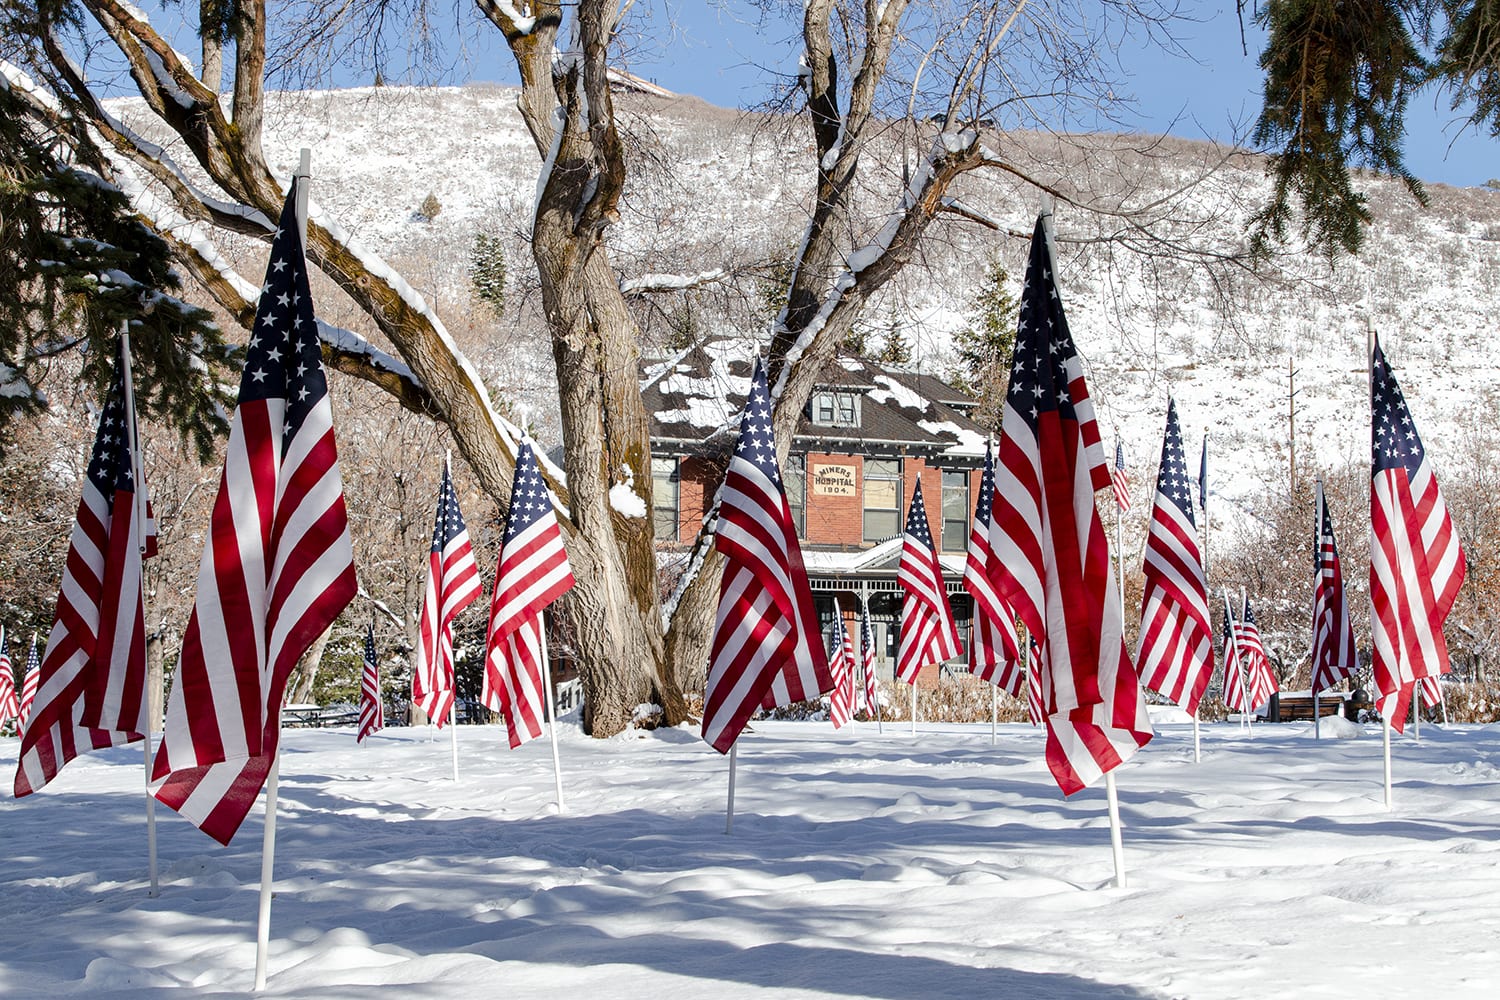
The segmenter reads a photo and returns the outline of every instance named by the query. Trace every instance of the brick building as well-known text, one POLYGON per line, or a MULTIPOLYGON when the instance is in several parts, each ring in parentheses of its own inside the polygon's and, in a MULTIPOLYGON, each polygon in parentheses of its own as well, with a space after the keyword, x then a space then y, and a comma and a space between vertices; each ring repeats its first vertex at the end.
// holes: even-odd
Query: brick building
MULTIPOLYGON (((901 595, 896 581, 904 514, 920 479, 934 539, 940 546, 949 595, 962 640, 967 641, 971 605, 960 581, 970 520, 977 495, 985 447, 985 431, 970 418, 976 401, 937 378, 854 357, 842 357, 828 364, 797 427, 783 474, 821 620, 830 627, 835 606, 856 630, 861 602, 869 602, 880 676, 891 677, 897 645, 901 595)), ((644 365, 645 403, 652 416, 654 520, 664 566, 694 541, 725 472, 758 343, 726 337, 644 365)))

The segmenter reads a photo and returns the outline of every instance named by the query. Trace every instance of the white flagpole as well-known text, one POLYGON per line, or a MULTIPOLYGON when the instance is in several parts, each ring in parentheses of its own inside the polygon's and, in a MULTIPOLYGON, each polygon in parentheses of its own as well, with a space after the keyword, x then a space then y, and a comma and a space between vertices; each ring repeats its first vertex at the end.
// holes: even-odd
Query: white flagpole
POLYGON ((455 697, 450 710, 449 724, 452 754, 452 776, 455 783, 459 781, 459 770, 458 749, 456 732, 457 722, 457 709, 456 688, 455 684, 455 697))
MULTIPOLYGON (((914 682, 910 685, 911 725, 911 735, 916 736, 917 712, 918 708, 917 695, 917 686, 914 678, 914 682)), ((920 667, 917 674, 920 675, 920 667)))
POLYGON ((729 755, 729 774, 726 810, 726 818, 725 835, 731 835, 733 827, 737 747, 737 739, 732 743, 729 755))
POLYGON ((1385 808, 1389 811, 1392 807, 1393 798, 1392 791, 1391 729, 1390 720, 1382 718, 1384 800, 1385 808))
POLYGON ((1416 741, 1420 743, 1421 735, 1420 727, 1421 717, 1421 700, 1422 696, 1421 683, 1419 682, 1413 684, 1413 723, 1414 727, 1413 734, 1416 741))
MULTIPOLYGON (((452 777, 456 784, 459 780, 458 750, 456 732, 457 718, 456 714, 457 706, 456 663, 453 667, 454 674, 453 678, 454 700, 450 710, 449 724, 452 755, 452 777)), ((445 474, 451 480, 451 449, 445 451, 445 474)), ((433 737, 435 742, 435 730, 433 737)))
MULTIPOLYGON (((1245 700, 1248 704, 1251 699, 1249 687, 1250 676, 1248 666, 1244 673, 1243 687, 1245 700)), ((1255 706, 1251 705, 1246 713, 1247 719, 1247 729, 1249 734, 1253 739, 1253 729, 1255 706)), ((1246 589, 1242 586, 1241 590, 1242 606, 1242 620, 1243 620, 1247 603, 1246 589)))
MULTIPOLYGON (((1315 515, 1316 521, 1315 534, 1317 550, 1315 557, 1316 573, 1313 600, 1313 640, 1314 646, 1318 624, 1316 617, 1317 605, 1317 592, 1322 572, 1322 531, 1324 520, 1324 500, 1321 477, 1315 480, 1315 515)), ((1310 678, 1311 696, 1314 709, 1313 716, 1315 740, 1321 740, 1320 709, 1320 695, 1317 682, 1318 665, 1311 655, 1317 651, 1313 647, 1310 651, 1310 678)))
POLYGON ((1121 824, 1119 814, 1118 799, 1113 770, 1105 773, 1106 785, 1106 792, 1111 835, 1111 844, 1115 870, 1115 887, 1121 889, 1126 888, 1127 882, 1124 861, 1121 824))
MULTIPOLYGON (((132 519, 136 527, 138 542, 137 558, 144 585, 144 561, 147 524, 147 499, 134 401, 128 321, 122 321, 121 336, 121 357, 129 450, 131 458, 133 487, 133 506, 132 519)), ((143 737, 147 838, 150 897, 158 896, 159 887, 155 800, 150 788, 152 772, 152 734, 150 672, 149 666, 144 679, 143 703, 147 706, 145 731, 143 737)), ((140 624, 144 630, 145 616, 145 585, 141 589, 142 613, 140 624)))
POLYGON ((992 704, 991 721, 992 723, 991 742, 993 746, 997 743, 998 703, 998 686, 991 684, 992 700, 992 704))
MULTIPOLYGON (((263 839, 261 877, 259 896, 254 992, 263 991, 266 982, 275 845, 279 774, 281 714, 279 705, 277 711, 277 749, 272 761, 266 787, 266 808, 263 839)), ((303 147, 300 151, 299 164, 293 180, 297 184, 295 210, 300 234, 300 243, 305 253, 308 212, 308 185, 310 181, 310 148, 303 147)))
POLYGON ((273 758, 267 784, 266 801, 258 916, 254 992, 261 992, 266 986, 270 915, 272 890, 279 777, 279 743, 278 751, 273 758))
POLYGON ((544 617, 539 623, 540 642, 540 652, 543 668, 544 690, 544 698, 551 741, 551 750, 553 759, 557 807, 560 815, 564 810, 564 800, 554 700, 555 691, 553 687, 548 656, 545 623, 544 617))
MULTIPOLYGON (((1384 804, 1388 812, 1392 808, 1393 798, 1391 749, 1391 721, 1382 714, 1384 804)), ((1374 435, 1373 420, 1373 353, 1375 346, 1375 335, 1367 315, 1367 348, 1366 352, 1368 380, 1367 398, 1371 399, 1372 440, 1374 435)))

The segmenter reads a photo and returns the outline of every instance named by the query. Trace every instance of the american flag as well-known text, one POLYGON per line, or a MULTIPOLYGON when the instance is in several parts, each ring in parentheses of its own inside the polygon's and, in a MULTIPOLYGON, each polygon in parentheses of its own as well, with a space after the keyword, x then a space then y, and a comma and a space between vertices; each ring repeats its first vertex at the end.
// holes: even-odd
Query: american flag
POLYGON ((761 707, 770 708, 820 696, 834 687, 785 489, 776 463, 771 404, 763 366, 756 360, 736 447, 721 492, 714 546, 725 559, 708 670, 702 731, 705 742, 726 754, 754 712, 761 707))
POLYGON ((19 725, 23 733, 28 724, 39 687, 40 678, 39 661, 37 650, 37 636, 33 634, 24 668, 24 673, 18 709, 19 713, 19 725))
POLYGON ((1136 660, 1146 686, 1170 698, 1191 715, 1195 715, 1213 672, 1213 634, 1209 614, 1207 588, 1193 512, 1192 483, 1188 476, 1175 402, 1169 400, 1165 435, 1145 556, 1141 622, 1136 660))
POLYGON ((1235 624, 1236 650, 1245 671, 1249 708, 1257 708, 1267 703, 1278 690, 1278 684, 1256 624, 1252 607, 1247 598, 1244 602, 1242 618, 1235 624))
POLYGON ((445 725, 455 704, 456 694, 453 654, 452 623, 461 611, 481 596, 481 579, 453 484, 449 464, 445 461, 436 511, 434 530, 430 546, 424 597, 419 624, 419 641, 412 682, 412 701, 438 729, 445 725))
POLYGON ((331 625, 356 592, 355 571, 328 396, 303 251, 294 207, 298 180, 289 192, 272 244, 226 450, 226 460, 201 563, 196 596, 168 706, 164 739, 155 759, 154 778, 166 779, 155 795, 219 842, 228 844, 259 795, 277 754, 286 683, 299 658, 331 625))
POLYGON ((841 611, 836 606, 830 640, 833 651, 829 658, 829 663, 833 686, 830 696, 829 717, 836 730, 852 720, 854 708, 854 657, 851 634, 844 628, 841 611))
POLYGON ((969 538, 963 583, 972 596, 973 614, 967 664, 971 673, 985 681, 997 685, 1015 697, 1023 691, 1024 675, 1014 613, 1000 600, 992 577, 998 574, 989 538, 994 490, 994 475, 991 448, 987 445, 984 468, 969 538))
POLYGON ((1465 557, 1429 461, 1395 377, 1377 341, 1372 362, 1371 590, 1373 669, 1380 713, 1397 732, 1403 731, 1414 682, 1449 671, 1449 661, 1443 626, 1465 576, 1465 557))
POLYGON ((1044 713, 1048 729, 1047 761, 1061 789, 1068 794, 1080 790, 1129 758, 1153 736, 1137 677, 1125 645, 1122 610, 1115 588, 1106 535, 1093 496, 1111 482, 1083 372, 1057 293, 1041 218, 1033 234, 999 448, 991 540, 1002 574, 998 591, 1040 645, 1044 713))
POLYGON ((1417 693, 1419 711, 1422 706, 1435 707, 1441 705, 1443 701, 1443 694, 1442 685, 1438 676, 1429 675, 1420 679, 1416 682, 1415 689, 1417 693))
POLYGON ((0 728, 4 727, 8 722, 19 719, 19 704, 15 687, 13 665, 9 655, 4 626, 0 624, 0 728))
POLYGON ((1245 664, 1237 644, 1235 622, 1226 592, 1224 596, 1223 641, 1223 652, 1224 672, 1222 697, 1227 709, 1242 713, 1248 712, 1252 706, 1246 701, 1245 664))
POLYGON ((876 654, 872 628, 870 622, 868 602, 864 602, 861 609, 860 636, 862 670, 863 674, 863 700, 867 715, 876 715, 880 712, 878 681, 876 674, 876 654))
POLYGON ((1115 501, 1120 512, 1128 512, 1131 507, 1131 500, 1129 490, 1129 478, 1125 465, 1125 459, 1122 442, 1117 441, 1114 463, 1111 473, 1111 479, 1115 501))
POLYGON ((142 546, 147 556, 155 553, 154 523, 137 515, 146 506, 136 497, 138 462, 131 452, 135 433, 121 356, 103 407, 77 510, 49 639, 40 666, 27 669, 35 705, 21 744, 14 787, 17 798, 35 791, 50 783, 64 765, 80 753, 142 738, 147 727, 146 660, 142 594, 142 546))
POLYGON ((1026 676, 1027 680, 1027 704, 1030 721, 1035 726, 1044 720, 1043 709, 1044 697, 1042 688, 1041 663, 1041 652, 1036 642, 1028 637, 1028 650, 1026 676))
POLYGON ((360 701, 357 742, 362 743, 368 737, 384 728, 383 700, 381 694, 377 653, 374 640, 373 627, 369 625, 365 641, 361 680, 360 701))
POLYGON ((544 681, 544 609, 575 585, 551 497, 538 467, 531 442, 523 441, 518 453, 506 526, 493 589, 487 638, 482 699, 488 708, 503 715, 512 749, 541 735, 549 692, 544 681))
POLYGON ((915 686, 921 667, 958 657, 961 651, 939 560, 935 549, 922 496, 921 483, 918 479, 906 518, 902 552, 898 570, 898 581, 904 593, 896 675, 906 683, 915 686))
POLYGON ((1314 545, 1315 589, 1314 594, 1311 681, 1311 689, 1315 694, 1331 687, 1355 672, 1357 665, 1354 639, 1335 538, 1321 482, 1316 485, 1317 535, 1314 545))

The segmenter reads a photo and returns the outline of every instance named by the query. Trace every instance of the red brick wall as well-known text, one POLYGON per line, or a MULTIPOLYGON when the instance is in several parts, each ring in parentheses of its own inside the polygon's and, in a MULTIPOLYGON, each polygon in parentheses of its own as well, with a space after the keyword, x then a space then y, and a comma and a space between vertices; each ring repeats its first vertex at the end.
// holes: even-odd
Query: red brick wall
POLYGON ((688 457, 681 459, 679 469, 679 520, 678 541, 684 544, 691 544, 696 540, 708 508, 718 488, 722 474, 712 465, 703 459, 688 457))
POLYGON ((805 458, 808 475, 806 496, 807 502, 803 540, 809 543, 859 545, 862 539, 863 481, 863 457, 847 454, 811 453, 805 458), (855 472, 855 496, 815 496, 812 483, 815 470, 822 465, 854 466, 855 472))
MULTIPOLYGON (((805 488, 806 506, 803 539, 806 543, 860 547, 863 543, 863 456, 833 453, 809 453, 805 462, 806 477, 805 488), (854 466, 856 487, 854 496, 815 496, 812 485, 813 473, 819 465, 854 466)), ((720 482, 721 472, 702 459, 687 457, 680 462, 678 543, 690 544, 694 541, 720 482)), ((942 470, 918 458, 906 457, 902 464, 902 518, 909 507, 919 476, 934 540, 940 543, 942 511, 942 470)), ((975 470, 970 477, 970 508, 978 493, 981 473, 975 470)))

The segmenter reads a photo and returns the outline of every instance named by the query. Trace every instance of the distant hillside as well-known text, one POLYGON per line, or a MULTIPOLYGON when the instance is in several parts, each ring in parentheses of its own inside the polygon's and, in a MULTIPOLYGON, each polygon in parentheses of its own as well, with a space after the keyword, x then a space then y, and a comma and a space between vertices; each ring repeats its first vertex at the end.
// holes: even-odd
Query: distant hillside
MULTIPOLYGON (((1367 323, 1380 332, 1438 466, 1463 446, 1466 415, 1492 413, 1500 372, 1490 339, 1500 300, 1500 192, 1433 185, 1426 210, 1391 182, 1371 180, 1365 184, 1376 219, 1363 258, 1332 267, 1320 259, 1284 260, 1279 284, 1220 276, 1172 260, 1142 263, 1066 241, 1070 235, 1095 235, 1107 226, 1060 207, 1060 274, 1076 335, 1089 361, 1107 440, 1118 424, 1138 485, 1153 475, 1168 392, 1177 397, 1186 436, 1195 441, 1208 428, 1215 441, 1214 489, 1231 504, 1286 483, 1288 359, 1298 368, 1298 461, 1328 466, 1364 459, 1368 438, 1364 354, 1367 323)), ((476 229, 504 238, 513 280, 523 287, 530 259, 524 243, 539 164, 508 88, 473 86, 430 90, 390 88, 278 95, 268 111, 267 147, 274 165, 288 171, 300 145, 314 148, 315 200, 332 210, 358 238, 402 268, 444 310, 467 308, 465 261, 476 229), (416 212, 430 192, 441 208, 429 221, 416 212)), ((623 220, 612 236, 624 279, 652 271, 711 268, 792 247, 801 235, 812 147, 802 126, 710 106, 694 98, 621 97, 637 155, 623 220)), ((988 254, 999 251, 1014 276, 1022 272, 1024 241, 956 221, 870 313, 877 330, 893 315, 910 325, 918 359, 942 371, 949 333, 963 322, 988 254)), ((1179 187, 1218 152, 1201 144, 1167 138, 1143 150, 1140 137, 1096 137, 1082 154, 1054 136, 1007 136, 1002 150, 1067 189, 1141 205, 1179 187)), ((1198 239, 1230 250, 1241 242, 1243 220, 1265 188, 1262 161, 1244 154, 1229 160, 1189 203, 1216 228, 1198 239)), ((1027 231, 1039 204, 1035 190, 996 174, 966 181, 960 193, 966 205, 1017 231, 1027 231)), ((884 180, 861 197, 875 219, 900 181, 901 164, 881 161, 884 180)))

